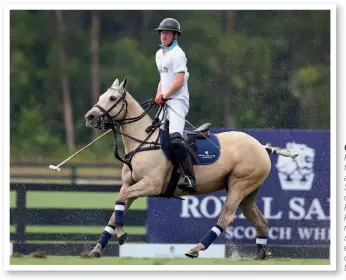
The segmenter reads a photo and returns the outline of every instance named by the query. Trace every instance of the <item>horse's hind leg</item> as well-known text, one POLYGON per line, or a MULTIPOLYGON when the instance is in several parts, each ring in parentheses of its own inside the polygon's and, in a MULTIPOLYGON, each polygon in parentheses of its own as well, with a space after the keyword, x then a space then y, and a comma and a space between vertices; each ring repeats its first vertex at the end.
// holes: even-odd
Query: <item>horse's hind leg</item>
POLYGON ((188 251, 185 255, 191 258, 197 258, 199 254, 198 252, 206 250, 221 234, 233 221, 236 210, 241 202, 248 193, 244 192, 244 190, 249 189, 249 181, 247 180, 233 182, 230 179, 230 185, 228 193, 220 216, 217 223, 203 238, 196 246, 188 251))
POLYGON ((271 254, 266 247, 267 241, 268 221, 263 215, 258 208, 255 201, 259 188, 252 193, 246 197, 244 199, 240 204, 239 207, 246 218, 252 223, 256 230, 257 235, 256 240, 257 251, 256 258, 262 260, 267 259, 271 254))

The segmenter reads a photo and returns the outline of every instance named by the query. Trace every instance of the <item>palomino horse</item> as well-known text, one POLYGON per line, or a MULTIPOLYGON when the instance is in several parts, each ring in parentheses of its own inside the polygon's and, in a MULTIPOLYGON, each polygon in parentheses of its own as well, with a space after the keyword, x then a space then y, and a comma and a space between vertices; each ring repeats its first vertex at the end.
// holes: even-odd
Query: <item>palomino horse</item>
MULTIPOLYGON (((97 104, 85 114, 86 126, 96 128, 109 128, 113 130, 115 137, 117 133, 121 134, 126 153, 131 155, 131 162, 126 160, 122 170, 122 178, 123 184, 117 198, 114 211, 98 242, 88 256, 93 257, 100 257, 112 234, 116 233, 118 242, 121 246, 127 239, 127 234, 123 229, 124 222, 123 218, 134 200, 139 197, 157 196, 165 194, 170 181, 173 168, 173 164, 164 153, 157 141, 159 137, 159 126, 154 127, 150 132, 145 128, 153 127, 153 121, 142 107, 126 90, 127 77, 120 83, 117 78, 111 87, 105 93, 101 95, 97 104)), ((213 135, 219 141, 220 155, 216 161, 207 165, 194 165, 197 184, 197 191, 196 195, 214 192, 226 187, 227 194, 222 211, 217 223, 203 239, 197 245, 187 252, 186 256, 193 258, 198 257, 200 251, 206 250, 224 230, 232 223, 238 206, 244 215, 253 225, 257 232, 257 259, 264 259, 268 258, 268 251, 265 245, 268 226, 268 222, 257 207, 255 199, 260 186, 267 177, 271 169, 271 163, 268 153, 275 153, 294 157, 287 150, 265 146, 249 135, 241 132, 224 132, 213 135)), ((175 187, 171 195, 178 197, 190 194, 175 187)), ((151 107, 155 104, 151 101, 151 107)))

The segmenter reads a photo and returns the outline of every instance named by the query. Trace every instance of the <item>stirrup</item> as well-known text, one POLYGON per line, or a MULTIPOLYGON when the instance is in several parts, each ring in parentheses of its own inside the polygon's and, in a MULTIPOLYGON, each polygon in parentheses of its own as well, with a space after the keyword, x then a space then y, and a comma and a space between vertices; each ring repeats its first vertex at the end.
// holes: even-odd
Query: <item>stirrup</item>
POLYGON ((195 178, 191 177, 185 175, 182 181, 178 183, 178 188, 182 190, 182 191, 186 191, 190 193, 196 193, 197 191, 196 182, 195 178))

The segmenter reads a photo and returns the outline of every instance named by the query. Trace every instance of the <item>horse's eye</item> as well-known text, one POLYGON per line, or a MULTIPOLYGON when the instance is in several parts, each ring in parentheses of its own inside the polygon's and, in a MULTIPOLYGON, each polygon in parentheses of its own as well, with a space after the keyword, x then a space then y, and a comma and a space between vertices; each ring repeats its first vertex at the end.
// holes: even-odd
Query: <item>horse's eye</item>
POLYGON ((110 96, 110 100, 113 101, 117 100, 116 99, 116 97, 114 96, 110 96))

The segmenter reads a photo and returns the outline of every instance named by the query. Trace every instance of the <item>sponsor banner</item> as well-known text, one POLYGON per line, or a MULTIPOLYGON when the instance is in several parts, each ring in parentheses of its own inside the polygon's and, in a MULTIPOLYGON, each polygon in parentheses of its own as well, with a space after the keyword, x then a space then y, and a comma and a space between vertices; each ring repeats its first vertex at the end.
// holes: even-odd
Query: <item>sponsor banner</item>
MULTIPOLYGON (((267 179, 262 185, 256 200, 258 207, 268 220, 269 224, 268 239, 271 244, 294 245, 328 245, 330 237, 329 201, 330 197, 330 131, 270 130, 247 130, 246 132, 253 136, 264 144, 269 143, 273 146, 278 146, 284 148, 293 149, 299 152, 299 156, 295 159, 287 158, 275 155, 270 155, 272 163, 272 170, 267 179)), ((196 243, 216 224, 226 198, 225 190, 210 194, 197 196, 185 196, 185 200, 157 198, 149 198, 147 225, 147 241, 154 243, 196 243)), ((238 208, 234 221, 218 239, 216 243, 227 243, 232 242, 242 244, 255 244, 256 231, 252 224, 242 215, 238 208)))
MULTIPOLYGON (((119 247, 119 256, 122 257, 152 258, 186 258, 185 253, 196 244, 125 244, 119 247)), ((206 251, 200 252, 199 258, 225 258, 225 245, 218 244, 213 246, 212 246, 206 251)))

